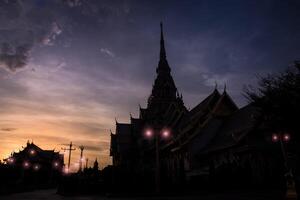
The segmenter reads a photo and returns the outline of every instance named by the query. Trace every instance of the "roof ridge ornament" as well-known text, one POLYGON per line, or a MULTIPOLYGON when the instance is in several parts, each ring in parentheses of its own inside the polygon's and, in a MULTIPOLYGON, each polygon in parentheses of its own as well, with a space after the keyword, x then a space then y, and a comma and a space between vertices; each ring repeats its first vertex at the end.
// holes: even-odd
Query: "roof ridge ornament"
POLYGON ((218 90, 218 84, 216 80, 215 83, 215 90, 218 90))

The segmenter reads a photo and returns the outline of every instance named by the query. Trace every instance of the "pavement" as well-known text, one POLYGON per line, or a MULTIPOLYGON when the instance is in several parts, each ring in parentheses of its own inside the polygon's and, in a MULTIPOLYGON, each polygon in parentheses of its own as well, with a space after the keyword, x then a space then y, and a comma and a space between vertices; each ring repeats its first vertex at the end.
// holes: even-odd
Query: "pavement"
POLYGON ((137 197, 119 197, 97 196, 77 196, 67 197, 56 194, 56 190, 42 190, 30 192, 20 193, 3 196, 0 196, 0 200, 121 200, 134 199, 132 200, 138 199, 161 200, 218 200, 272 200, 281 199, 270 193, 263 194, 263 193, 258 194, 252 193, 244 193, 216 194, 212 194, 197 196, 169 196, 137 197))

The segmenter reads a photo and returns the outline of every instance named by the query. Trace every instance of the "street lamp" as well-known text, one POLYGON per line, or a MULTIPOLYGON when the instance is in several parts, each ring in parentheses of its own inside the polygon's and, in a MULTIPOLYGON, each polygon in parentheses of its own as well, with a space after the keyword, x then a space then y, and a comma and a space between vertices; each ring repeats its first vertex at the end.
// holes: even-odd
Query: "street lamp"
POLYGON ((15 161, 15 159, 11 157, 12 158, 8 158, 7 160, 8 164, 13 164, 15 161))
POLYGON ((27 169, 30 167, 30 163, 27 161, 26 160, 23 164, 23 166, 26 170, 27 169))
POLYGON ((35 153, 35 150, 32 149, 29 151, 30 155, 35 155, 36 151, 35 153))
POLYGON ((277 142, 279 140, 279 136, 277 134, 273 134, 272 136, 272 140, 273 142, 277 142))
POLYGON ((288 142, 290 139, 290 135, 288 134, 284 134, 283 136, 283 140, 286 142, 288 142))
POLYGON ((145 136, 149 138, 150 138, 154 135, 153 134, 152 130, 148 129, 145 131, 145 136))
POLYGON ((162 136, 163 138, 168 139, 170 136, 170 131, 166 129, 162 131, 162 136))
POLYGON ((153 129, 149 128, 145 130, 145 136, 149 139, 153 137, 154 135, 155 139, 156 159, 156 170, 155 175, 156 189, 156 193, 159 193, 160 191, 160 167, 159 150, 159 138, 161 137, 165 139, 168 139, 170 136, 170 130, 165 128, 161 129, 153 129))
MULTIPOLYGON (((283 155, 285 167, 287 171, 287 173, 285 175, 287 183, 287 186, 292 186, 287 188, 290 189, 295 190, 294 185, 294 183, 292 171, 289 165, 288 166, 287 153, 285 146, 284 147, 284 142, 289 142, 291 138, 290 134, 286 133, 274 133, 272 136, 272 141, 275 142, 280 142, 281 150, 283 155)), ((287 193, 287 199, 289 195, 289 194, 288 190, 287 193)))
POLYGON ((82 166, 84 158, 83 157, 83 152, 85 147, 82 145, 80 146, 79 147, 80 151, 80 155, 79 168, 79 172, 82 172, 82 166))
POLYGON ((59 166, 59 164, 56 160, 53 164, 54 168, 58 168, 59 166))
POLYGON ((40 167, 38 164, 35 164, 33 167, 34 170, 37 171, 41 168, 40 167))

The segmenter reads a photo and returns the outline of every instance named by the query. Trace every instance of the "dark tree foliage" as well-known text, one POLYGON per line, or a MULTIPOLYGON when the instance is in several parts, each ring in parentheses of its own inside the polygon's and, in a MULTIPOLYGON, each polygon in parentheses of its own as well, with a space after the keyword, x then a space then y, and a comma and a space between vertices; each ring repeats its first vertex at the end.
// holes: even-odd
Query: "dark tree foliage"
POLYGON ((289 69, 284 72, 277 75, 269 75, 265 77, 261 77, 259 81, 258 87, 256 90, 252 88, 248 87, 246 90, 246 96, 250 101, 252 103, 260 109, 263 123, 267 125, 269 129, 275 132, 286 132, 290 133, 293 137, 299 141, 300 135, 300 61, 295 61, 293 67, 289 69))

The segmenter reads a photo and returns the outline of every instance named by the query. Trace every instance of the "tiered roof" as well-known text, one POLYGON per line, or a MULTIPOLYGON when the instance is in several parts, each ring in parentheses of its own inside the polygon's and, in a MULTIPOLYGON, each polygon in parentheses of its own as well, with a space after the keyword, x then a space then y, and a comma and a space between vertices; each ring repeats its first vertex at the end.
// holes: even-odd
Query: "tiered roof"
POLYGON ((148 100, 148 104, 146 108, 139 108, 139 118, 130 117, 130 124, 116 123, 116 134, 111 136, 111 154, 125 152, 136 144, 140 149, 147 148, 138 142, 140 137, 143 137, 142 132, 145 125, 151 125, 154 120, 160 121, 162 127, 167 126, 172 129, 173 139, 163 145, 162 148, 171 150, 173 152, 179 150, 187 145, 194 150, 200 152, 207 152, 216 149, 225 147, 239 141, 251 128, 250 122, 247 118, 252 110, 251 108, 244 108, 240 110, 228 94, 225 88, 222 94, 215 88, 210 95, 189 111, 185 107, 182 99, 182 95, 179 95, 173 79, 170 72, 171 72, 166 56, 162 26, 161 23, 160 59, 156 70, 157 76, 154 83, 151 94, 148 100), (238 128, 237 123, 242 127, 238 128))

